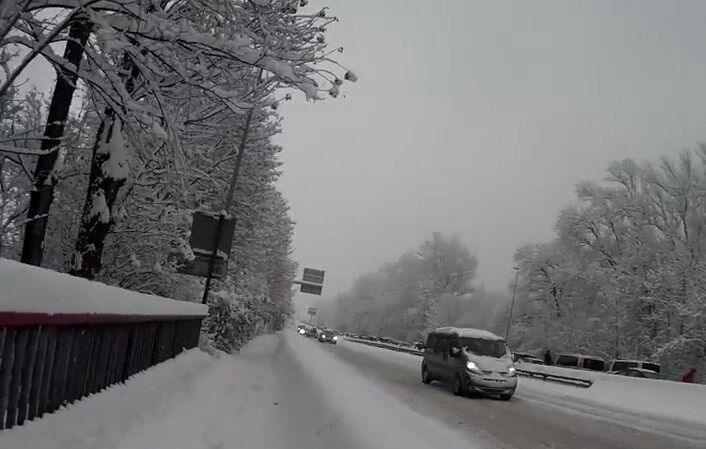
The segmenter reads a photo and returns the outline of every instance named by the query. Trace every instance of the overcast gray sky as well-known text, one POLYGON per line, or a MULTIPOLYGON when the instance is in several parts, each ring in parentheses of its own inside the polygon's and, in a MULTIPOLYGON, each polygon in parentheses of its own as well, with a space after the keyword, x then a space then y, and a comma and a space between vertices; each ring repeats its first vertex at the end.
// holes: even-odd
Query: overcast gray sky
POLYGON ((641 160, 675 153, 706 138, 706 34, 704 1, 599 1, 341 0, 330 0, 331 10, 341 21, 330 28, 327 39, 346 47, 341 59, 358 73, 359 83, 345 86, 346 97, 314 104, 299 100, 284 106, 283 175, 279 185, 289 200, 296 221, 295 258, 303 265, 326 269, 325 297, 347 288, 355 277, 415 247, 433 232, 458 233, 479 258, 478 281, 490 288, 505 289, 512 275, 512 255, 519 245, 552 239, 555 218, 560 209, 574 201, 574 185, 582 179, 601 179, 609 161, 630 157, 641 160))

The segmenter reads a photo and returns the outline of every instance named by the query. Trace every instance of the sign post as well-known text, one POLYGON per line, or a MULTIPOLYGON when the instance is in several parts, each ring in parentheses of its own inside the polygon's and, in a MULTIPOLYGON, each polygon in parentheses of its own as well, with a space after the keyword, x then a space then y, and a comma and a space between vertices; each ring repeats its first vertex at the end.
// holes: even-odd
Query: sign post
POLYGON ((315 316, 316 316, 317 312, 317 308, 315 307, 309 307, 307 313, 309 316, 309 324, 311 325, 315 316))

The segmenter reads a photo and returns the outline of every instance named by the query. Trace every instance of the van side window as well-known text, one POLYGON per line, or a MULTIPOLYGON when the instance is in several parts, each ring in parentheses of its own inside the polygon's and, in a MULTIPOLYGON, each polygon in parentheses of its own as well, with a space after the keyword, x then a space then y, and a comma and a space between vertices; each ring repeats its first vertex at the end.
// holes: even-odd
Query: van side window
POLYGON ((433 352, 434 352, 437 339, 437 335, 435 334, 429 334, 426 342, 425 347, 433 352))

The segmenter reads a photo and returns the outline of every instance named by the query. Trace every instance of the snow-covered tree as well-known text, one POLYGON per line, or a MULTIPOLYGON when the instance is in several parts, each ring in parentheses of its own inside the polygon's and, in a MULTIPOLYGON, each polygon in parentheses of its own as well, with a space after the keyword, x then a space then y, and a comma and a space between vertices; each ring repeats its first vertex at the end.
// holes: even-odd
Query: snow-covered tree
POLYGON ((441 233, 434 233, 431 239, 424 242, 414 251, 404 254, 397 260, 382 267, 376 272, 363 275, 354 282, 351 290, 334 298, 331 305, 326 305, 327 301, 321 301, 320 308, 331 317, 331 325, 357 333, 383 335, 412 341, 420 339, 433 327, 460 324, 462 316, 472 313, 473 280, 477 264, 475 256, 463 245, 458 237, 446 238, 441 233))
MULTIPOLYGON (((660 358, 665 364, 702 365, 698 350, 691 351, 687 361, 670 361, 684 341, 704 341, 706 334, 704 295, 706 291, 705 252, 706 206, 703 193, 706 186, 706 148, 684 151, 675 162, 663 158, 657 166, 651 163, 638 164, 631 160, 611 163, 604 183, 582 182, 577 187, 578 204, 562 211, 557 220, 557 238, 551 242, 518 249, 516 260, 520 268, 519 313, 511 341, 528 348, 548 347, 556 350, 587 351, 610 358, 619 357, 660 358)), ((667 367, 667 373, 675 377, 677 372, 667 367)))

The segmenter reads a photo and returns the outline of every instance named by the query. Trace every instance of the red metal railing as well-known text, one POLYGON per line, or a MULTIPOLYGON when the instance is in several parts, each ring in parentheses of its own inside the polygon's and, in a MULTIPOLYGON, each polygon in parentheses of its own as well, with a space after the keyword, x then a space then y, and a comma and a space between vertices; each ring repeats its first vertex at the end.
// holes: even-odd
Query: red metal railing
POLYGON ((203 316, 155 316, 76 314, 48 314, 0 312, 0 429, 6 429, 52 412, 64 405, 101 390, 108 386, 125 380, 132 375, 178 354, 183 351, 197 346, 203 316))

